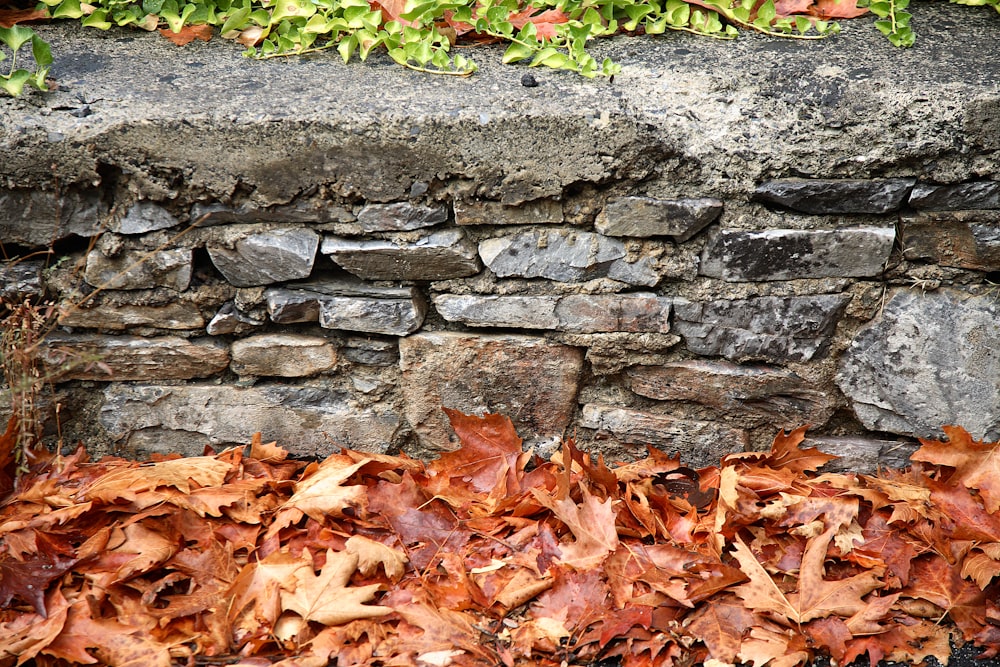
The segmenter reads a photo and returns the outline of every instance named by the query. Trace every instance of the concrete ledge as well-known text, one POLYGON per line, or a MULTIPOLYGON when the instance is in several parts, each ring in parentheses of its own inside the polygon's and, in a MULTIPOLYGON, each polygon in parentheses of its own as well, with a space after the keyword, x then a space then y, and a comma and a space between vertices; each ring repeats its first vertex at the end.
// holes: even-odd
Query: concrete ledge
POLYGON ((6 185, 31 188, 95 184, 120 169, 135 194, 153 199, 172 198, 181 190, 221 199, 242 194, 258 206, 286 202, 320 182, 339 195, 386 203, 447 183, 457 194, 514 203, 566 194, 568 188, 620 180, 657 179, 670 166, 669 180, 647 189, 668 196, 694 181, 721 195, 751 191, 756 184, 773 175, 857 177, 922 175, 932 181, 952 182, 990 173, 983 155, 1000 148, 1000 62, 982 56, 995 50, 1000 18, 990 10, 927 2, 914 14, 920 37, 913 49, 897 50, 880 37, 865 18, 844 23, 842 35, 813 43, 745 34, 732 43, 673 33, 657 38, 618 38, 594 44, 595 55, 616 58, 624 69, 613 81, 584 79, 565 73, 532 69, 539 87, 520 86, 524 68, 500 65, 500 48, 482 47, 471 50, 482 70, 470 79, 414 75, 377 53, 367 63, 344 66, 335 54, 260 62, 242 58, 239 48, 220 39, 179 48, 158 37, 134 31, 91 32, 71 23, 40 27, 39 32, 52 43, 59 92, 0 100, 0 153, 6 185), (356 178, 356 163, 372 163, 371 179, 356 178))

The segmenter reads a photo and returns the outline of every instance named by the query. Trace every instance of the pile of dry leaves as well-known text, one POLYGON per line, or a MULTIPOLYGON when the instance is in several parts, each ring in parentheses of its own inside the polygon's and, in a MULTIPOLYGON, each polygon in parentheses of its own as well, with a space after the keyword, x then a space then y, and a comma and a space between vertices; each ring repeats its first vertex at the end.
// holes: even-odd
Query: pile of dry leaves
POLYGON ((39 461, 0 507, 0 665, 106 664, 151 667, 175 664, 306 665, 548 665, 571 664, 674 665, 743 663, 789 667, 826 653, 842 664, 861 656, 918 662, 931 655, 947 661, 950 640, 975 642, 988 657, 1000 651, 1000 443, 975 442, 961 428, 946 429, 949 442, 924 442, 907 471, 887 471, 877 477, 816 472, 832 456, 799 446, 805 429, 778 436, 770 452, 732 454, 718 466, 695 471, 655 450, 643 461, 610 468, 566 443, 552 462, 525 454, 509 420, 498 415, 475 417, 447 411, 464 446, 429 464, 403 457, 345 451, 317 464, 294 461, 277 445, 260 443, 199 458, 175 458, 140 464, 115 458, 89 463, 82 453, 39 461))

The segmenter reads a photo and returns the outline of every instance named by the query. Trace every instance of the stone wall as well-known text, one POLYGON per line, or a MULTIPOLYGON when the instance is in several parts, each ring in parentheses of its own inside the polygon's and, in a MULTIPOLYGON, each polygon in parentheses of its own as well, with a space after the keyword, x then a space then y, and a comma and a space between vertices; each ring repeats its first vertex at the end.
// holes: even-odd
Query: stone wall
MULTIPOLYGON (((513 207, 494 202, 406 200, 352 205, 323 199, 263 210, 197 203, 186 212, 154 202, 67 207, 72 228, 86 233, 52 258, 20 260, 3 268, 5 294, 55 299, 65 307, 59 328, 48 336, 44 360, 59 390, 64 437, 78 433, 95 449, 130 453, 185 452, 246 441, 257 429, 300 454, 320 455, 338 444, 375 451, 403 449, 422 456, 452 445, 442 406, 510 414, 521 432, 543 447, 566 434, 614 456, 629 456, 650 443, 701 465, 733 450, 765 445, 777 429, 812 423, 816 438, 838 451, 851 446, 868 466, 906 444, 886 435, 936 436, 942 423, 961 423, 978 437, 1000 438, 1000 296, 987 278, 1000 268, 1000 183, 986 180, 941 187, 911 178, 767 180, 747 195, 770 225, 752 230, 731 225, 726 202, 695 191, 682 198, 588 194, 586 201, 543 199, 513 207), (569 212, 585 204, 595 212, 588 220, 569 212)), ((6 192, 52 208, 38 193, 6 192)), ((69 201, 106 201, 98 190, 69 201)), ((26 235, 14 240, 26 247, 38 242, 26 235)))
MULTIPOLYGON (((62 76, 73 85, 40 101, 2 100, 0 234, 8 261, 0 269, 3 298, 55 301, 63 314, 43 349, 64 443, 135 456, 247 442, 256 430, 300 455, 320 456, 340 446, 427 456, 455 444, 441 407, 509 414, 522 435, 544 454, 566 435, 615 459, 639 455, 649 443, 697 465, 713 463, 724 453, 767 446, 777 430, 811 423, 811 438, 853 471, 903 463, 916 437, 937 437, 943 424, 962 424, 978 438, 1000 439, 1000 146, 995 141, 1000 95, 979 62, 913 94, 914 80, 895 83, 900 71, 848 70, 852 48, 885 49, 868 41, 822 47, 826 71, 782 41, 760 39, 734 46, 701 41, 653 42, 647 60, 626 67, 612 86, 539 72, 539 88, 520 89, 516 71, 485 71, 466 88, 409 105, 382 106, 400 72, 370 65, 363 73, 364 104, 347 94, 337 117, 300 97, 282 117, 253 115, 271 104, 240 91, 177 87, 168 95, 116 84, 128 65, 116 66, 109 44, 59 34, 88 55, 62 76), (767 55, 781 64, 769 78, 736 80, 716 66, 734 54, 745 63, 767 55), (994 87, 954 87, 980 75, 994 87), (96 92, 118 101, 101 110, 96 92)), ((206 64, 222 59, 215 76, 270 77, 212 45, 194 46, 206 64)), ((152 80, 178 70, 175 51, 144 53, 152 80)), ((607 48, 619 59, 632 42, 614 41, 607 48)))

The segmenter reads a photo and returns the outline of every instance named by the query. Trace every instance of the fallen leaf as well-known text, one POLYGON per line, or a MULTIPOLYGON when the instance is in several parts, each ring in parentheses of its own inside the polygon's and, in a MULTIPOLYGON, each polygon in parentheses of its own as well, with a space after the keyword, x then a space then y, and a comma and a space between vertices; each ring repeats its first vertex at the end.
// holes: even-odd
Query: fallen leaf
POLYGON ((170 41, 179 46, 183 46, 197 39, 207 42, 210 41, 213 35, 213 30, 212 26, 207 24, 189 25, 182 26, 179 31, 175 32, 169 28, 162 28, 159 32, 170 41))

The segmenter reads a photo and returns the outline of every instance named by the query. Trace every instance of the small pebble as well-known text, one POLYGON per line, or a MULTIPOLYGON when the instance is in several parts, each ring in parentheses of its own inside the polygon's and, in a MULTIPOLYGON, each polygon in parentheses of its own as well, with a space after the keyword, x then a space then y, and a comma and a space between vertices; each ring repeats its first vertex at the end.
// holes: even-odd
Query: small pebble
POLYGON ((539 85, 533 74, 529 73, 524 73, 521 78, 521 85, 525 87, 536 87, 539 85))

